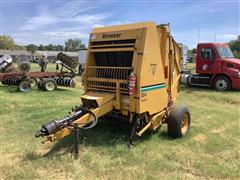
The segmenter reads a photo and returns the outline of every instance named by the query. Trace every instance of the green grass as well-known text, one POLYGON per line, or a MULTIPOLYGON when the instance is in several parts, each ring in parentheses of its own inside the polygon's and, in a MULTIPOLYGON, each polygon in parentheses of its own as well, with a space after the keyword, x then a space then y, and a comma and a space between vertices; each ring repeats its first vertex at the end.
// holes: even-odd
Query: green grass
POLYGON ((209 89, 191 88, 182 87, 176 104, 184 104, 188 106, 191 112, 192 119, 191 124, 191 129, 188 135, 181 139, 174 140, 168 137, 166 126, 163 126, 159 133, 147 133, 142 137, 137 140, 135 146, 130 150, 126 145, 128 135, 128 131, 126 127, 121 125, 117 122, 105 120, 100 121, 95 128, 87 131, 82 131, 80 136, 81 142, 79 160, 75 160, 71 154, 72 145, 74 141, 72 136, 67 137, 61 141, 44 145, 40 143, 42 139, 35 139, 34 135, 41 125, 49 120, 64 116, 69 111, 71 107, 80 103, 80 97, 83 92, 79 85, 76 89, 64 88, 60 88, 53 92, 46 92, 40 91, 35 87, 30 93, 21 93, 14 87, 8 87, 0 85, 1 120, 0 127, 0 179, 224 179, 240 179, 240 139, 240 92, 232 91, 234 92, 220 93, 209 89))

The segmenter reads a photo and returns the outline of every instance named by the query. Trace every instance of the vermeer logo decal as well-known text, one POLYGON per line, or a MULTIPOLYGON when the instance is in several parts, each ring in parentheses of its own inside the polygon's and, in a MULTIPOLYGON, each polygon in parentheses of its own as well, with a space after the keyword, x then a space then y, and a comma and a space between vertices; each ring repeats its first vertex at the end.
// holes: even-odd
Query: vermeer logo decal
POLYGON ((121 35, 121 33, 117 33, 119 34, 104 34, 103 33, 102 38, 119 38, 121 35))
POLYGON ((150 64, 153 76, 154 74, 155 76, 156 68, 157 64, 150 64))

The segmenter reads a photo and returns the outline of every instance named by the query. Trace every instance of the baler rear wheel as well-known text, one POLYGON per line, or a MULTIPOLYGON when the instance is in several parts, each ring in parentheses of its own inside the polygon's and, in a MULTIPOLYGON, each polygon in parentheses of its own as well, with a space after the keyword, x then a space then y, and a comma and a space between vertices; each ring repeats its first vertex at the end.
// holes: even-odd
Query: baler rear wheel
POLYGON ((182 137, 187 134, 190 128, 190 113, 187 107, 183 106, 179 106, 181 107, 173 107, 170 113, 167 124, 168 124, 168 133, 171 137, 176 138, 182 137))
POLYGON ((42 83, 42 86, 43 90, 48 91, 52 91, 56 89, 57 87, 56 81, 54 79, 50 78, 48 79, 44 79, 42 83))

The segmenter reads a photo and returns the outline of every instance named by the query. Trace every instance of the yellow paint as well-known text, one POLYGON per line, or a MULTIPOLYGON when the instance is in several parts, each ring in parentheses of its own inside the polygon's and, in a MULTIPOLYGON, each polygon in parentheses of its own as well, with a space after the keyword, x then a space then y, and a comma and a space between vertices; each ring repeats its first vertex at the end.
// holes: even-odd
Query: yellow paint
MULTIPOLYGON (((153 22, 139 23, 115 26, 96 28, 90 33, 89 43, 86 66, 83 79, 84 83, 85 94, 81 97, 83 104, 87 101, 91 101, 97 103, 98 107, 92 110, 98 118, 112 110, 119 110, 123 114, 130 117, 133 113, 142 116, 146 119, 146 123, 142 130, 140 130, 139 135, 143 134, 149 128, 154 130, 162 124, 167 116, 167 108, 175 102, 179 89, 181 50, 180 46, 173 39, 170 32, 169 25, 157 25, 153 22), (97 53, 102 53, 103 56, 111 56, 103 53, 129 52, 133 54, 131 65, 127 67, 107 66, 103 64, 103 59, 99 59, 98 66, 96 60, 97 53), (133 95, 128 95, 128 77, 131 71, 137 76, 136 88, 137 92, 133 95)), ((53 139, 60 139, 71 132, 67 129, 62 129, 51 137, 53 139)), ((89 114, 85 115, 73 122, 81 127, 83 123, 89 122, 89 114)), ((122 60, 119 54, 118 61, 122 60)), ((109 62, 113 59, 107 57, 109 62)))

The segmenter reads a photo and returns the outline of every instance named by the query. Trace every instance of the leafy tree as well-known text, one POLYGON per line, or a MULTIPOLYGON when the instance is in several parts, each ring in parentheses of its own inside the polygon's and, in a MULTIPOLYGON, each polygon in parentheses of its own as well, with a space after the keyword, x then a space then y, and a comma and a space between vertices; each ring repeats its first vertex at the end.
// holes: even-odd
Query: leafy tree
POLYGON ((42 44, 38 46, 37 50, 43 51, 47 49, 45 48, 42 44))
POLYGON ((15 48, 15 43, 13 39, 9 36, 8 36, 2 35, 4 36, 0 36, 0 49, 5 49, 14 50, 15 48))
POLYGON ((15 46, 15 50, 25 50, 26 52, 26 48, 24 46, 16 45, 15 46))
POLYGON ((33 53, 37 50, 44 51, 65 51, 63 50, 70 51, 78 51, 79 48, 86 48, 85 44, 82 43, 81 39, 76 38, 72 39, 69 39, 65 41, 65 46, 61 45, 52 45, 54 44, 42 45, 42 44, 38 46, 34 44, 30 44, 26 46, 22 46, 15 44, 14 40, 9 36, 3 35, 5 36, 0 36, 0 49, 20 50, 25 50, 29 51, 33 53))
POLYGON ((228 43, 228 44, 233 53, 234 57, 239 58, 240 58, 240 36, 239 34, 236 40, 233 40, 228 43))
POLYGON ((82 43, 81 39, 77 38, 73 38, 75 39, 69 39, 65 41, 65 50, 68 51, 78 51, 79 48, 84 48, 86 47, 85 44, 82 43))
POLYGON ((54 51, 55 49, 54 45, 50 44, 46 46, 47 50, 50 51, 54 51))
POLYGON ((55 51, 63 51, 64 50, 64 46, 60 45, 56 45, 55 49, 57 50, 55 51))
POLYGON ((38 47, 37 46, 33 44, 30 44, 26 46, 27 51, 29 51, 33 53, 37 50, 38 47))
POLYGON ((187 52, 189 56, 194 56, 192 55, 196 54, 196 48, 194 48, 187 51, 187 52))

